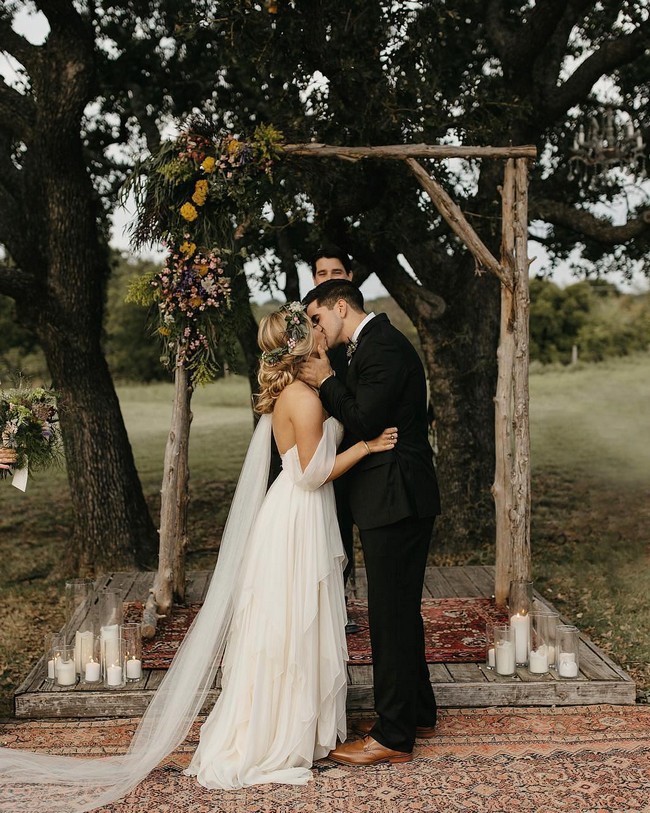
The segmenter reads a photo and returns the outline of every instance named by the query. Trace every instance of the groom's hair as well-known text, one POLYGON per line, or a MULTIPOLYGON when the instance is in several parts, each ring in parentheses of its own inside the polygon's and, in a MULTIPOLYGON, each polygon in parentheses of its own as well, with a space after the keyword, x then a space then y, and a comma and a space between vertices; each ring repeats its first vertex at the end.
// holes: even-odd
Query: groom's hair
POLYGON ((339 299, 344 299, 352 309, 358 312, 364 312, 364 299, 363 295, 359 289, 353 282, 342 279, 331 279, 317 286, 308 292, 302 301, 305 308, 315 300, 319 306, 324 306, 331 310, 339 299))

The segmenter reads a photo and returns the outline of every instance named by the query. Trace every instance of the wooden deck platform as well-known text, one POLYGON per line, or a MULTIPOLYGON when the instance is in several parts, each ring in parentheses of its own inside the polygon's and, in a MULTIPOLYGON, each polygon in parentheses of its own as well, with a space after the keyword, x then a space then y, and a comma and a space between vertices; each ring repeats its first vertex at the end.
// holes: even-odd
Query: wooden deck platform
MULTIPOLYGON (((585 636, 581 634, 580 651, 580 676, 574 680, 561 680, 553 673, 537 676, 522 667, 513 677, 502 677, 480 664, 429 664, 429 671, 439 705, 443 707, 468 707, 549 705, 630 704, 635 703, 636 689, 632 679, 585 636)), ((140 680, 123 689, 111 690, 79 684, 71 688, 52 686, 45 681, 44 657, 33 668, 14 696, 16 716, 20 718, 115 717, 138 716, 143 712, 164 675, 165 670, 147 670, 140 680)), ((491 566, 428 568, 423 596, 433 598, 456 597, 488 597, 493 594, 494 570, 491 566)), ((373 710, 372 668, 365 665, 348 665, 348 710, 353 711, 373 710)), ((98 590, 108 586, 121 588, 125 601, 144 600, 155 575, 151 572, 113 573, 97 583, 98 590)), ((189 574, 187 601, 201 602, 209 584, 210 572, 196 571, 189 574)), ((364 571, 356 571, 356 597, 364 598, 367 593, 364 571)), ((207 710, 211 707, 219 693, 220 674, 206 702, 207 710)), ((537 593, 536 598, 542 605, 555 609, 537 593)))

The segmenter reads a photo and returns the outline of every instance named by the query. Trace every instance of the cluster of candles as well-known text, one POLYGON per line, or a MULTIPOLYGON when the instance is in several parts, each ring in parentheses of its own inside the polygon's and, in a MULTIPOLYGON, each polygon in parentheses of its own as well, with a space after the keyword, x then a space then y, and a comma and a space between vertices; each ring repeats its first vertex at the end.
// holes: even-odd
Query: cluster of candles
POLYGON ((67 620, 65 629, 69 631, 79 625, 74 635, 74 641, 69 643, 64 635, 46 634, 45 645, 47 678, 61 686, 73 686, 78 680, 83 683, 96 684, 103 680, 105 687, 114 688, 124 686, 126 682, 135 681, 142 679, 142 648, 141 625, 132 623, 122 624, 122 597, 119 591, 106 589, 95 596, 91 580, 77 579, 66 583, 67 620))
POLYGON ((579 671, 578 653, 579 632, 575 626, 559 624, 559 613, 544 610, 533 611, 532 582, 511 582, 509 598, 510 624, 489 625, 486 666, 498 674, 507 676, 514 674, 517 667, 527 667, 531 674, 547 674, 552 668, 560 678, 577 678, 579 671))
POLYGON ((141 640, 139 624, 125 625, 112 624, 101 627, 99 636, 95 635, 93 630, 76 631, 74 644, 66 644, 63 637, 46 635, 47 678, 61 686, 73 686, 78 679, 84 683, 99 683, 102 679, 107 687, 116 687, 123 686, 125 682, 139 680, 142 676, 141 640))

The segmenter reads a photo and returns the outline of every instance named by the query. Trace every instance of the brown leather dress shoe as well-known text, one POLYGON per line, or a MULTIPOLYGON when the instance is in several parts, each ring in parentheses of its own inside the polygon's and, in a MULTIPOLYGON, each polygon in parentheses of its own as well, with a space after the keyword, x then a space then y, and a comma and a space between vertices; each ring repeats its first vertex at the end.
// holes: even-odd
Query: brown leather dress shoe
MULTIPOLYGON (((364 737, 370 734, 371 731, 375 724, 375 720, 362 720, 351 724, 354 731, 364 737)), ((423 739, 432 739, 435 735, 435 726, 430 727, 420 726, 416 726, 416 738, 423 739)))
POLYGON ((412 752, 403 752, 390 749, 382 745, 371 737, 368 736, 362 739, 340 745, 329 753, 329 758, 338 763, 353 766, 370 766, 382 763, 401 763, 411 761, 413 757, 412 752))

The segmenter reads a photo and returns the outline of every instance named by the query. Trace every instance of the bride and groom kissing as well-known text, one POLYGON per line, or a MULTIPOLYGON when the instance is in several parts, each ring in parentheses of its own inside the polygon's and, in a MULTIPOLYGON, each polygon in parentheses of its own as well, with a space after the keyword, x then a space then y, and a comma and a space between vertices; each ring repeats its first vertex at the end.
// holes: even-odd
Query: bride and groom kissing
POLYGON ((302 784, 310 780, 313 761, 326 757, 343 764, 358 766, 410 761, 416 737, 432 737, 436 721, 436 704, 426 662, 420 605, 428 551, 439 500, 428 435, 425 372, 413 345, 381 314, 365 313, 362 293, 350 280, 349 268, 334 250, 318 257, 313 267, 316 286, 300 303, 290 303, 261 320, 258 337, 261 353, 256 411, 261 415, 246 456, 222 540, 218 561, 204 604, 142 720, 127 755, 96 760, 57 757, 0 749, 0 786, 29 782, 33 787, 23 808, 14 796, 14 810, 37 810, 34 783, 52 811, 90 810, 126 794, 183 740, 205 700, 221 663, 223 690, 202 726, 198 746, 186 771, 207 788, 230 789, 271 782, 302 784), (368 582, 368 603, 376 718, 357 725, 359 738, 346 743, 347 646, 343 570, 346 561, 332 482, 343 475, 349 507, 361 539, 368 582), (268 488, 272 435, 282 462, 281 471, 268 488), (331 364, 329 356, 347 346, 348 365, 331 364))

